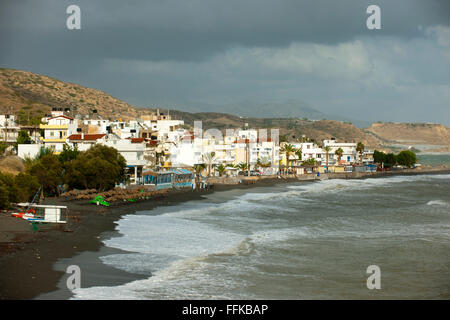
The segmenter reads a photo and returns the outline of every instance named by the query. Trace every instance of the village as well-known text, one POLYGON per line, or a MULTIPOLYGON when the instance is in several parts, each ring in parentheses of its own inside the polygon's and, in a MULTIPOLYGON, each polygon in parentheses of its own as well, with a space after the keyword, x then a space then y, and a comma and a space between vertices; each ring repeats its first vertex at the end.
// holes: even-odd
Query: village
POLYGON ((186 126, 183 120, 173 118, 168 110, 166 114, 158 110, 154 113, 129 121, 116 120, 112 121, 104 119, 94 111, 88 116, 77 115, 73 118, 69 109, 53 108, 52 113, 41 119, 41 124, 21 126, 16 123, 14 115, 0 115, 0 140, 10 144, 16 143, 20 131, 26 131, 30 138, 28 143, 17 144, 17 155, 22 159, 35 158, 42 149, 52 150, 55 155, 63 152, 64 146, 82 151, 88 150, 91 146, 99 144, 115 148, 126 160, 126 179, 121 185, 153 185, 158 189, 176 186, 196 188, 194 177, 241 177, 249 176, 312 175, 319 176, 324 173, 375 172, 378 167, 374 164, 373 151, 365 149, 362 143, 337 141, 333 138, 321 141, 320 145, 304 136, 293 141, 279 142, 278 130, 272 129, 269 135, 265 129, 249 129, 245 122, 242 129, 227 130, 224 136, 220 130, 209 129, 203 132, 200 122, 195 122, 193 129, 186 126))

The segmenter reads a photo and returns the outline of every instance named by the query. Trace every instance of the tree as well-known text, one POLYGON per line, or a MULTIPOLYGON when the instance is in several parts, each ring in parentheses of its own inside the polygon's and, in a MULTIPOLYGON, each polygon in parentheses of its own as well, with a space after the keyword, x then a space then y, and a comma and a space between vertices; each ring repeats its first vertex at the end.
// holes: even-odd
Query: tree
POLYGON ((312 166, 316 165, 316 160, 314 158, 311 158, 307 159, 307 160, 303 162, 303 164, 308 166, 312 166))
POLYGON ((222 177, 224 172, 225 172, 226 168, 226 166, 222 164, 221 164, 217 167, 218 173, 219 171, 219 176, 222 177))
POLYGON ((0 201, 2 206, 5 208, 9 207, 10 203, 14 203, 19 202, 19 190, 15 182, 14 177, 12 174, 4 173, 0 173, 0 184, 1 188, 5 193, 5 194, 0 201))
POLYGON ((197 175, 198 176, 202 173, 200 172, 206 168, 206 165, 203 163, 198 163, 200 164, 195 164, 194 167, 194 169, 197 175))
POLYGON ((9 146, 5 143, 3 142, 0 142, 0 155, 4 153, 8 147, 9 146))
POLYGON ((362 142, 358 142, 357 146, 356 147, 356 151, 359 152, 360 156, 360 161, 362 164, 363 160, 363 154, 365 147, 363 143, 362 142))
POLYGON ((397 156, 395 154, 391 153, 387 154, 386 153, 385 162, 385 167, 391 167, 397 164, 397 156))
POLYGON ((326 172, 330 171, 329 170, 328 163, 329 156, 329 152, 331 151, 331 148, 328 146, 326 146, 325 145, 324 150, 326 153, 326 172))
POLYGON ((58 195, 58 186, 62 184, 62 172, 63 168, 57 156, 51 153, 50 154, 46 154, 39 158, 31 162, 27 167, 27 173, 37 178, 39 184, 42 185, 43 190, 46 195, 58 195))
POLYGON ((67 144, 65 143, 63 146, 63 151, 59 154, 58 159, 63 165, 63 167, 65 163, 75 159, 80 153, 76 145, 72 148, 67 144))
POLYGON ((28 173, 19 173, 19 174, 15 176, 15 183, 18 189, 18 197, 21 202, 27 202, 32 201, 33 198, 36 193, 39 189, 40 185, 38 180, 36 176, 31 175, 28 173))
POLYGON ((386 161, 386 154, 384 152, 376 150, 374 150, 374 156, 373 154, 374 161, 375 163, 379 163, 379 164, 387 162, 386 161))
POLYGON ((216 159, 215 156, 215 152, 211 152, 204 154, 202 157, 203 161, 205 161, 208 167, 208 176, 212 175, 211 174, 211 170, 212 166, 216 159))
POLYGON ((296 151, 295 147, 291 144, 287 143, 280 149, 280 152, 284 153, 286 157, 286 162, 288 170, 289 169, 290 163, 290 155, 294 154, 296 151))
POLYGON ((38 154, 37 155, 35 159, 39 160, 40 159, 46 155, 50 155, 54 153, 53 150, 54 149, 49 148, 41 147, 38 154))
POLYGON ((343 149, 341 148, 337 148, 339 149, 335 150, 335 154, 338 158, 338 163, 340 162, 343 155, 343 149))
POLYGON ((295 152, 295 154, 300 162, 302 159, 302 148, 300 147, 301 148, 297 148, 295 152))
POLYGON ((206 167, 207 166, 203 163, 199 163, 194 165, 194 169, 196 173, 195 178, 196 187, 197 191, 198 189, 200 178, 201 171, 205 169, 206 167))
POLYGON ((4 182, 0 180, 0 209, 5 209, 9 208, 10 204, 9 199, 9 191, 7 186, 4 182))
POLYGON ((20 130, 18 134, 18 137, 16 141, 16 148, 18 144, 31 144, 31 139, 29 135, 26 131, 22 130, 20 130))
POLYGON ((404 166, 411 167, 416 163, 417 159, 416 154, 413 152, 409 150, 403 150, 405 151, 401 151, 396 157, 397 163, 404 166))
POLYGON ((122 182, 125 176, 126 161, 115 148, 101 145, 95 145, 86 151, 80 153, 77 157, 66 164, 65 182, 72 188, 80 188, 89 189, 94 188, 98 190, 108 190, 113 188, 116 184, 122 182))
POLYGON ((248 164, 244 162, 240 162, 237 166, 237 169, 238 167, 241 171, 245 172, 248 168, 248 164))

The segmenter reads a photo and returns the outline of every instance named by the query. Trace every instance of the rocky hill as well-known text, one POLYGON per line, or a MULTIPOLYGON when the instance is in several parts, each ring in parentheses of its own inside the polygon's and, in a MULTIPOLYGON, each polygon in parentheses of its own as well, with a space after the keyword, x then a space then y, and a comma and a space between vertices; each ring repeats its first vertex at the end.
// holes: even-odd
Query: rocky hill
MULTIPOLYGON (((316 121, 296 118, 269 118, 243 117, 222 113, 204 112, 194 113, 177 110, 170 110, 170 114, 176 118, 183 119, 188 126, 192 126, 195 120, 202 120, 204 129, 213 128, 223 129, 230 128, 242 128, 244 123, 248 123, 250 128, 280 128, 280 134, 291 140, 298 139, 303 135, 317 141, 334 137, 339 141, 357 142, 361 141, 370 148, 384 149, 393 143, 418 144, 432 144, 442 146, 450 146, 450 129, 442 125, 426 124, 407 124, 377 123, 366 129, 357 128, 349 122, 330 120, 320 120, 316 121)), ((77 84, 65 82, 46 76, 19 70, 0 68, 0 114, 17 114, 22 122, 30 122, 30 118, 38 122, 41 116, 50 112, 52 108, 70 108, 73 114, 89 115, 95 109, 102 118, 113 120, 119 118, 125 120, 134 119, 142 115, 152 113, 155 109, 142 108, 131 105, 99 90, 84 87, 77 84)))
POLYGON ((99 90, 87 88, 76 84, 65 82, 46 76, 24 71, 0 68, 0 113, 5 113, 24 114, 28 117, 38 117, 49 113, 53 107, 62 108, 64 109, 69 108, 81 114, 88 114, 93 110, 99 110, 105 118, 115 118, 118 114, 124 119, 136 118, 136 108, 99 90))
POLYGON ((419 123, 374 123, 366 130, 369 132, 377 136, 378 138, 383 140, 387 143, 393 143, 413 145, 427 145, 446 146, 450 146, 450 128, 441 124, 419 123))

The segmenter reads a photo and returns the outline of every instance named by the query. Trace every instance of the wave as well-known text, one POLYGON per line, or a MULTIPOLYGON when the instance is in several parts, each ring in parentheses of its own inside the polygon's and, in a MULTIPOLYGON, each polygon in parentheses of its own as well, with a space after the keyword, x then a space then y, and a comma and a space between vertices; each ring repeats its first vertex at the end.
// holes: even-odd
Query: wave
MULTIPOLYGON (((379 221, 361 211, 361 215, 335 216, 332 209, 327 216, 327 207, 320 207, 318 211, 305 213, 296 201, 314 201, 306 198, 309 193, 330 193, 367 188, 388 187, 393 184, 413 181, 450 179, 450 175, 425 175, 421 176, 402 176, 356 180, 333 179, 295 185, 281 185, 260 190, 264 192, 251 192, 218 202, 211 196, 209 200, 189 202, 174 206, 157 208, 153 210, 123 217, 118 223, 117 230, 121 235, 104 241, 105 245, 121 249, 131 253, 105 256, 101 258, 104 263, 127 271, 150 275, 148 279, 139 280, 117 287, 94 287, 75 290, 76 299, 252 299, 251 293, 246 292, 244 297, 239 296, 247 274, 262 272, 257 266, 270 262, 283 262, 279 256, 273 256, 275 251, 281 255, 290 248, 297 250, 300 244, 336 241, 355 241, 376 238, 381 241, 398 241, 397 237, 427 241, 450 242, 448 222, 419 224, 411 217, 408 224, 392 214, 392 220, 386 215, 379 221), (297 214, 284 214, 291 211, 297 214)), ((449 202, 437 199, 426 202, 427 206, 450 206, 449 202)), ((316 210, 318 205, 314 204, 305 210, 316 210)), ((415 214, 428 211, 422 206, 415 214)))
POLYGON ((442 200, 431 200, 426 203, 426 205, 433 206, 441 206, 450 207, 450 202, 449 202, 442 200))

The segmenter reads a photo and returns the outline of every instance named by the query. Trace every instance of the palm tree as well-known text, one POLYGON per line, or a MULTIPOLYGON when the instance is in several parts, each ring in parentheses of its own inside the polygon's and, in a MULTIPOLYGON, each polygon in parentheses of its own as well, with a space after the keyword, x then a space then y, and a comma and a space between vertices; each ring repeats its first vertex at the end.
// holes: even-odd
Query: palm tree
POLYGON ((363 159, 363 154, 365 147, 363 143, 362 142, 358 142, 356 149, 356 151, 360 153, 360 160, 361 164, 363 162, 362 157, 363 159))
POLYGON ((288 170, 289 170, 289 165, 290 159, 289 161, 290 155, 291 155, 295 153, 296 151, 295 147, 291 144, 287 143, 280 149, 281 152, 285 154, 286 158, 286 162, 288 170))
POLYGON ((335 152, 335 154, 338 158, 338 163, 340 162, 343 154, 343 150, 342 148, 338 148, 335 152))
POLYGON ((314 158, 311 158, 307 159, 305 162, 304 160, 304 165, 309 165, 313 166, 316 165, 316 160, 314 158))
POLYGON ((248 164, 245 162, 240 162, 237 166, 237 168, 241 169, 244 173, 245 173, 245 172, 248 168, 248 164))
POLYGON ((301 147, 297 149, 296 148, 295 154, 298 158, 299 161, 303 160, 302 159, 302 147, 301 147))
POLYGON ((216 159, 215 158, 215 152, 209 152, 211 153, 207 153, 202 156, 203 161, 205 161, 208 166, 208 176, 210 176, 211 172, 211 168, 213 164, 216 159))
POLYGON ((221 164, 217 167, 218 173, 219 171, 219 175, 221 178, 224 172, 225 172, 226 166, 222 164, 221 164))
POLYGON ((329 153, 331 149, 329 146, 326 146, 323 148, 326 153, 326 172, 330 171, 328 170, 328 165, 329 153))
POLYGON ((202 170, 206 168, 206 165, 203 163, 198 163, 200 164, 195 164, 194 167, 194 169, 197 175, 199 176, 202 170))
POLYGON ((199 187, 200 177, 201 171, 206 168, 206 165, 204 163, 194 164, 194 169, 196 173, 195 178, 195 184, 196 184, 195 188, 197 191, 199 187))

